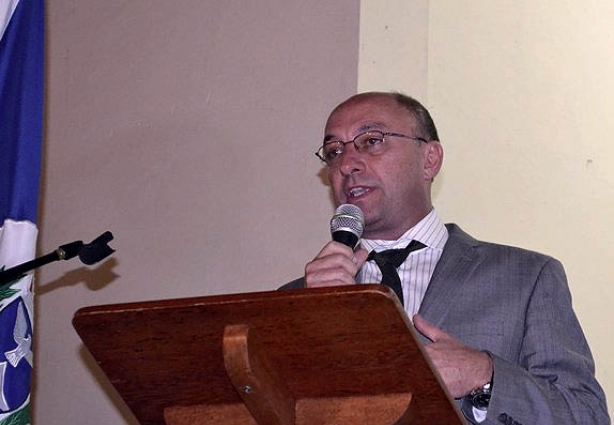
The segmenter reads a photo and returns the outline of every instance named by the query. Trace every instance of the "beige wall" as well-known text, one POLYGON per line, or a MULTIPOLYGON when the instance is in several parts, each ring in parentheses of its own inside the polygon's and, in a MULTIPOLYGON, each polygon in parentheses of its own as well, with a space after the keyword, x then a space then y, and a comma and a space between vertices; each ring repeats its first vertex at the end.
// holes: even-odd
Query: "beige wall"
POLYGON ((313 257, 329 237, 328 222, 333 208, 318 174, 322 168, 313 153, 321 142, 323 122, 332 106, 355 92, 357 82, 359 3, 355 0, 327 2, 249 1, 181 1, 143 0, 124 2, 56 0, 48 2, 48 65, 44 183, 42 201, 40 253, 46 253, 76 238, 88 241, 107 229, 117 237, 111 245, 118 251, 110 261, 88 269, 76 260, 47 266, 37 278, 35 422, 39 424, 135 424, 88 357, 70 323, 76 309, 88 305, 272 289, 302 274, 306 260, 313 257))
POLYGON ((114 259, 89 269, 74 261, 47 266, 37 278, 35 421, 42 424, 136 424, 92 365, 70 324, 74 310, 86 305, 270 289, 300 274, 305 263, 329 237, 326 226, 331 210, 313 153, 321 137, 321 126, 331 106, 357 89, 401 89, 425 101, 435 115, 446 151, 444 172, 437 182, 435 203, 447 221, 455 221, 480 238, 519 245, 556 255, 566 266, 577 312, 597 358, 598 376, 609 394, 614 394, 610 369, 614 348, 606 316, 614 294, 609 284, 613 272, 612 235, 606 231, 614 212, 612 126, 613 101, 612 8, 600 1, 446 1, 362 0, 360 7, 360 62, 358 66, 358 1, 312 2, 251 2, 153 1, 109 2, 58 0, 48 3, 48 49, 47 122, 40 250, 43 254, 73 239, 89 240, 108 228, 116 234, 114 259))
POLYGON ((359 66, 359 91, 381 88, 402 90, 421 98, 433 113, 446 153, 444 170, 437 182, 435 204, 446 221, 454 221, 479 238, 516 245, 548 253, 560 259, 566 267, 576 310, 596 359, 598 377, 610 399, 614 396, 614 348, 609 308, 614 304, 614 235, 609 228, 614 219, 614 67, 614 4, 602 1, 546 0, 505 1, 501 0, 430 1, 426 8, 416 8, 416 2, 363 0, 361 4, 361 60, 359 66), (417 60, 419 67, 403 76, 389 77, 392 59, 401 69, 410 70, 417 60), (427 65, 423 66, 422 48, 416 48, 414 40, 427 40, 427 65), (377 24, 365 25, 366 17, 378 15, 377 24), (407 40, 407 46, 397 42, 385 44, 384 39, 407 40), (408 25, 408 14, 414 14, 410 21, 425 23, 415 27, 408 25), (367 59, 374 56, 381 59, 375 62, 367 59))
POLYGON ((362 0, 360 15, 360 45, 358 75, 358 91, 391 91, 400 90, 419 99, 426 99, 428 90, 428 22, 429 0, 362 0))

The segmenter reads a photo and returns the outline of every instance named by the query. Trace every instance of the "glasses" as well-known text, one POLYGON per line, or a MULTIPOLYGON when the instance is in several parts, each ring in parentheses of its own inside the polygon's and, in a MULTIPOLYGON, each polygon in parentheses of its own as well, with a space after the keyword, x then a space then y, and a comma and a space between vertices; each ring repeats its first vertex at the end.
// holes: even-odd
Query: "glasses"
POLYGON ((333 140, 325 142, 315 154, 329 167, 337 167, 340 163, 348 143, 353 143, 356 151, 373 155, 381 154, 385 150, 386 142, 386 137, 400 137, 418 141, 428 143, 427 139, 397 133, 376 131, 369 131, 358 135, 354 139, 349 141, 333 140))

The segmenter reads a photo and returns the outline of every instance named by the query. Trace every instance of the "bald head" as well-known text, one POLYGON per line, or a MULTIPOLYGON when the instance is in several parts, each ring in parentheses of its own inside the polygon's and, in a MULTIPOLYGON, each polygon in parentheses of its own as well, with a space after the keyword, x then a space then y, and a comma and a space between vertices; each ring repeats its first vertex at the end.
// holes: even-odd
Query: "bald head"
POLYGON ((380 99, 384 101, 388 100, 395 103, 399 107, 408 112, 408 117, 414 120, 420 137, 430 141, 439 141, 438 133, 433 120, 429 112, 420 102, 413 98, 404 94, 396 92, 364 92, 352 96, 340 104, 331 112, 330 117, 340 110, 365 101, 380 99))

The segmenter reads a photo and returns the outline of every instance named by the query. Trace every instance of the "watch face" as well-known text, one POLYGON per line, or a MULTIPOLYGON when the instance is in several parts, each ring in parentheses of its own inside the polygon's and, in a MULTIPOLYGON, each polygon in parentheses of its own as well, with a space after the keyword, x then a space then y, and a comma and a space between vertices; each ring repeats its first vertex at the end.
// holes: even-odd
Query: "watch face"
POLYGON ((471 404, 477 409, 482 410, 486 410, 488 407, 491 396, 489 393, 480 393, 472 395, 471 400, 471 404))

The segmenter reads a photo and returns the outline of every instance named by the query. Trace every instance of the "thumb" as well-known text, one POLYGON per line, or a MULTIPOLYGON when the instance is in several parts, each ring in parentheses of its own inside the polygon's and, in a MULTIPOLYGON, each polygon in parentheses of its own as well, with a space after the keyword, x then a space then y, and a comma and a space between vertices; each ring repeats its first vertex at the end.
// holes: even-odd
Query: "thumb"
POLYGON ((366 260, 368 256, 368 251, 367 251, 363 248, 359 248, 354 252, 354 256, 353 260, 356 265, 358 268, 360 270, 366 261, 366 260))
POLYGON ((436 327, 429 322, 424 319, 420 315, 416 314, 413 318, 414 325, 415 329, 419 332, 424 336, 434 342, 440 339, 444 339, 447 334, 436 327))

